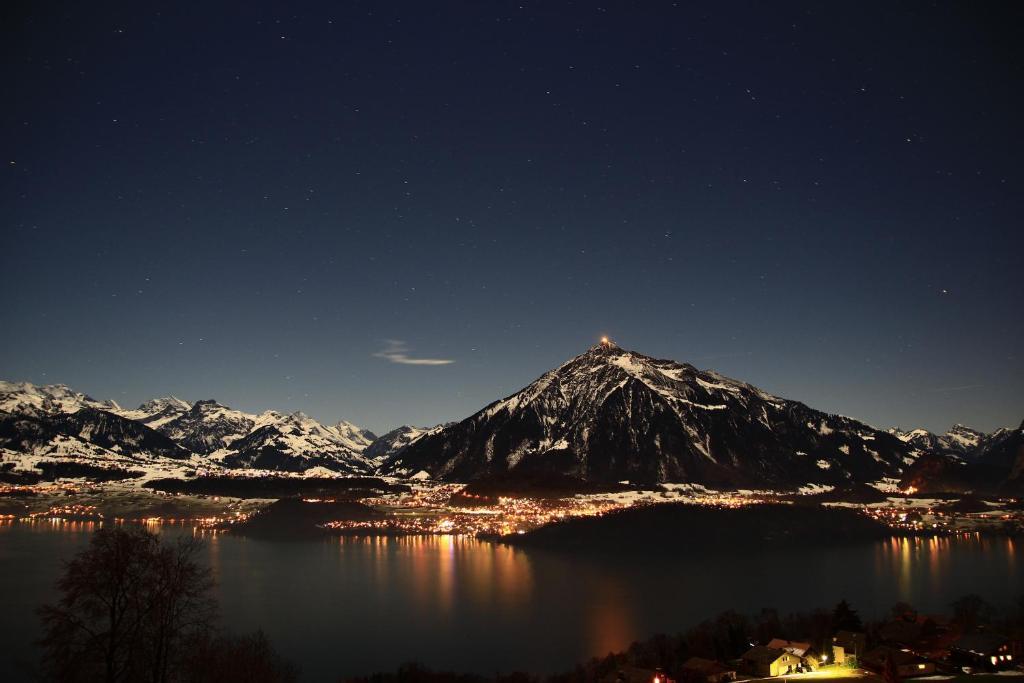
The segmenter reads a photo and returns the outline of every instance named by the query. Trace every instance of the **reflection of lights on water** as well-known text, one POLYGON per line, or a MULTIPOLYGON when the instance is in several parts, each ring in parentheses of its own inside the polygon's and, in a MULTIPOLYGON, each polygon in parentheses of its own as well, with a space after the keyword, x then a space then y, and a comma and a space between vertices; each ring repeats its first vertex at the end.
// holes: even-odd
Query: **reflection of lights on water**
POLYGON ((382 596, 392 596, 397 580, 409 591, 409 599, 420 609, 438 615, 449 613, 461 602, 469 598, 481 604, 492 604, 503 609, 513 610, 529 602, 534 589, 531 558, 522 550, 465 536, 435 535, 339 536, 328 541, 337 544, 347 571, 360 564, 369 577, 371 588, 382 596))

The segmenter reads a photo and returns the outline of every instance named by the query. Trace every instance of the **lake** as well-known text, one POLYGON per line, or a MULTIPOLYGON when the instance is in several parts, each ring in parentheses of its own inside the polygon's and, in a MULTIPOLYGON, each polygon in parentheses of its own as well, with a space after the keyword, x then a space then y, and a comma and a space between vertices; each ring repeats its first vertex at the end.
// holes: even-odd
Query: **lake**
MULTIPOLYGON (((1023 544, 1007 538, 892 539, 865 544, 752 555, 694 552, 676 557, 572 556, 557 552, 519 549, 458 537, 384 537, 283 543, 222 535, 209 536, 204 556, 214 571, 225 627, 238 632, 263 628, 277 648, 300 666, 305 681, 333 680, 342 675, 394 669, 403 661, 416 660, 435 668, 488 673, 521 669, 542 673, 567 669, 591 656, 625 648, 632 641, 661 632, 676 632, 731 607, 748 614, 772 606, 783 612, 829 607, 845 597, 864 618, 880 617, 897 601, 907 601, 923 612, 948 611, 949 602, 972 591, 1000 606, 1024 593, 1023 544)), ((66 560, 87 543, 92 523, 7 522, 0 524, 0 646, 7 680, 23 680, 35 656, 31 643, 38 633, 33 608, 54 597, 52 586, 66 560)), ((666 543, 686 543, 683 535, 666 543)))

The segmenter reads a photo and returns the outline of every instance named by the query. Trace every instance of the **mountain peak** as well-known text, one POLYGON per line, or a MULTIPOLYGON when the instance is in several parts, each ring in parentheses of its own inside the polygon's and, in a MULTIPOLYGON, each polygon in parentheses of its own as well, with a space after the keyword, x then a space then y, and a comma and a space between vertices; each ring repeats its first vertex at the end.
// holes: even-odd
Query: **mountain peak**
POLYGON ((416 440, 390 456, 382 471, 411 473, 424 470, 441 479, 460 480, 519 471, 563 474, 595 481, 679 481, 739 485, 774 483, 800 485, 810 482, 836 485, 850 480, 873 481, 898 474, 910 451, 900 440, 879 438, 881 433, 862 423, 814 410, 802 404, 773 396, 751 385, 684 363, 652 357, 621 348, 608 338, 540 377, 518 392, 486 406, 463 421, 416 440))
POLYGON ((137 410, 142 412, 155 413, 168 408, 186 411, 192 408, 191 404, 172 395, 169 396, 152 399, 140 404, 137 410))
POLYGON ((602 336, 598 343, 588 348, 588 353, 600 354, 604 354, 617 352, 621 352, 623 349, 607 336, 602 336))
POLYGON ((207 399, 197 400, 193 405, 193 407, 212 406, 218 406, 220 405, 216 399, 209 398, 211 399, 207 399))

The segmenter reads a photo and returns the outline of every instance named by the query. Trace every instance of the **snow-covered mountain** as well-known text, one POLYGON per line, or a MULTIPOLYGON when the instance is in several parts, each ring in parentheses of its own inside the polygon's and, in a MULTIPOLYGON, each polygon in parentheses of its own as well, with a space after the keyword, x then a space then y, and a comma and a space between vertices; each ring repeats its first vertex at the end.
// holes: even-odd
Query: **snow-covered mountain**
POLYGON ((425 471, 438 479, 465 480, 514 472, 561 473, 594 481, 687 482, 737 486, 794 486, 813 483, 873 482, 898 475, 912 459, 912 449, 899 438, 851 419, 814 410, 801 403, 773 396, 751 385, 685 364, 652 358, 603 342, 544 375, 519 392, 491 404, 465 420, 417 440, 388 459, 381 471, 409 475, 425 471))
POLYGON ((0 466, 31 470, 48 459, 127 469, 164 472, 187 464, 192 468, 256 468, 300 472, 317 466, 341 473, 366 474, 374 471, 376 465, 361 454, 376 438, 374 434, 346 421, 326 426, 298 412, 288 415, 272 411, 256 415, 235 410, 209 399, 190 403, 171 396, 145 402, 136 409, 125 409, 111 401, 99 401, 61 385, 38 386, 27 383, 0 382, 0 466))
POLYGON ((378 438, 373 432, 363 429, 352 423, 344 420, 341 420, 333 426, 333 429, 347 446, 350 449, 357 452, 363 452, 378 438))
POLYGON ((82 472, 85 467, 95 474, 99 471, 172 474, 195 466, 193 453, 143 423, 124 416, 124 411, 115 401, 100 401, 62 385, 37 386, 32 384, 0 381, 0 468, 36 474, 41 470, 55 476, 63 473, 82 472))
POLYGON ((192 404, 172 396, 161 398, 153 399, 142 404, 136 409, 121 409, 114 411, 121 416, 143 423, 152 428, 156 428, 165 423, 175 419, 188 411, 192 408, 192 404))
POLYGON ((210 455, 210 459, 230 468, 251 468, 287 471, 303 471, 317 466, 347 474, 365 474, 373 471, 373 465, 361 454, 373 439, 373 434, 344 421, 332 426, 323 425, 300 412, 288 414, 269 411, 257 416, 249 433, 210 455))
POLYGON ((922 430, 884 432, 846 417, 823 413, 798 402, 773 396, 751 385, 688 365, 648 357, 604 342, 547 373, 516 394, 493 403, 463 421, 426 429, 406 425, 379 437, 346 421, 327 426, 301 413, 243 413, 208 399, 192 403, 172 397, 153 399, 134 409, 95 399, 62 385, 38 386, 27 383, 0 382, 0 472, 40 470, 53 477, 78 465, 175 477, 198 469, 249 468, 295 472, 328 470, 343 474, 384 474, 429 476, 461 481, 513 472, 568 475, 594 481, 689 482, 738 487, 781 488, 815 484, 839 485, 902 477, 903 484, 925 490, 1024 490, 1024 425, 986 435, 958 424, 941 437, 922 430))
POLYGON ((970 434, 953 443, 961 445, 960 449, 952 448, 940 439, 940 447, 922 454, 905 472, 902 482, 902 486, 912 486, 923 492, 961 492, 968 491, 988 493, 1017 494, 1024 493, 1024 422, 1017 429, 1003 428, 989 434, 982 434, 972 447, 970 434))
POLYGON ((960 424, 956 424, 942 436, 947 447, 967 452, 977 448, 985 439, 988 435, 960 424))
POLYGON ((96 470, 119 470, 133 472, 158 472, 172 474, 194 465, 195 456, 165 436, 139 423, 110 412, 84 406, 70 413, 43 413, 31 408, 20 413, 0 412, 0 468, 27 471, 53 469, 52 464, 87 466, 96 470))
POLYGON ((367 459, 378 464, 382 464, 413 443, 425 436, 439 431, 449 425, 445 424, 430 428, 426 428, 404 425, 388 432, 377 438, 366 448, 363 454, 367 459))
POLYGON ((39 386, 26 382, 12 382, 0 380, 0 412, 16 414, 28 414, 39 415, 63 413, 73 413, 84 407, 90 407, 98 410, 119 411, 120 407, 113 401, 99 401, 89 396, 75 391, 64 385, 51 385, 39 386))
POLYGON ((211 399, 198 401, 183 411, 177 405, 164 408, 145 423, 151 426, 191 451, 199 454, 206 455, 225 447, 234 441, 247 435, 253 430, 257 417, 229 408, 211 399))
POLYGON ((920 428, 908 431, 904 431, 898 428, 892 428, 887 431, 894 436, 922 453, 946 453, 965 457, 969 457, 976 453, 991 436, 960 424, 956 424, 944 434, 938 435, 920 428))

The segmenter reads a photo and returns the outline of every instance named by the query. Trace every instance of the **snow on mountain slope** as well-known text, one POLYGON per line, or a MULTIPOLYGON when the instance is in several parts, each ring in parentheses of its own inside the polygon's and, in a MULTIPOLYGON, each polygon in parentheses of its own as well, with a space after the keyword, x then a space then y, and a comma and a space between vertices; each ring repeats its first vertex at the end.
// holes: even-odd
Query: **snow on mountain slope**
POLYGON ((321 467, 337 472, 349 474, 366 474, 373 471, 373 466, 361 453, 371 441, 372 434, 346 422, 333 426, 324 425, 301 413, 283 414, 276 411, 268 411, 256 417, 252 429, 249 433, 210 455, 210 459, 230 468, 249 468, 298 472, 314 467, 321 467))
POLYGON ((90 407, 100 410, 117 411, 121 408, 113 401, 99 401, 89 396, 72 390, 64 385, 46 385, 40 386, 25 382, 0 381, 0 412, 23 414, 42 414, 73 413, 84 407, 90 407))
POLYGON ((594 481, 685 482, 738 486, 796 486, 808 483, 835 484, 876 481, 897 475, 911 458, 911 449, 896 437, 851 419, 816 411, 798 402, 775 397, 748 384, 688 365, 649 357, 603 342, 544 375, 517 393, 489 405, 465 420, 419 439, 388 459, 381 469, 384 473, 409 474, 423 470, 436 477, 457 481, 502 474, 512 471, 566 474, 594 481))
POLYGON ((59 463, 63 466, 85 465, 102 469, 118 468, 132 471, 178 473, 196 466, 196 457, 164 436, 146 426, 115 414, 88 407, 81 407, 73 413, 38 413, 32 410, 20 413, 0 412, 0 448, 3 452, 1 466, 18 470, 41 469, 45 463, 59 463))
POLYGON ((366 447, 363 454, 368 460, 377 464, 381 464, 426 435, 436 433, 448 425, 440 425, 430 428, 424 428, 407 425, 403 425, 379 437, 366 447))
POLYGON ((356 452, 364 452, 377 438, 375 434, 369 430, 365 430, 350 422, 342 420, 333 426, 334 431, 338 434, 339 438, 352 450, 356 452))
POLYGON ((153 399, 142 404, 136 409, 121 409, 116 412, 124 417, 143 423, 152 428, 156 428, 178 417, 192 409, 192 404, 172 396, 162 398, 153 399))
POLYGON ((901 485, 914 487, 923 492, 966 492, 1019 495, 1024 492, 1024 422, 1016 429, 1002 428, 988 435, 982 435, 974 446, 969 445, 973 440, 970 435, 954 444, 963 446, 967 451, 956 451, 945 447, 924 453, 905 472, 901 485))
MULTIPOLYGON (((164 472, 178 471, 193 461, 193 453, 144 423, 125 416, 126 411, 113 401, 100 401, 62 385, 37 386, 30 383, 0 382, 0 447, 5 451, 4 462, 17 468, 34 468, 45 462, 59 462, 65 465, 87 465, 104 468, 114 467, 136 471, 154 469, 164 472), (21 454, 17 459, 12 453, 21 454)), ((154 404, 153 409, 159 411, 168 406, 154 404)))
MULTIPOLYGON (((192 452, 206 455, 227 446, 232 442, 249 434, 256 423, 257 417, 230 408, 212 400, 196 401, 187 411, 179 411, 169 419, 155 420, 149 423, 161 432, 192 452)), ((165 409, 156 415, 166 415, 176 409, 169 411, 165 409)))
POLYGON ((890 428, 888 432, 921 453, 937 454, 942 453, 949 455, 970 458, 977 454, 989 438, 999 433, 988 435, 960 424, 956 424, 944 434, 937 435, 921 428, 908 431, 903 431, 898 428, 890 428))
POLYGON ((960 424, 955 424, 944 436, 946 442, 955 447, 965 451, 969 451, 978 447, 986 435, 979 431, 972 429, 960 424))
POLYGON ((328 427, 300 413, 285 415, 271 410, 256 416, 232 409, 209 399, 192 403, 172 397, 150 400, 135 409, 124 409, 111 401, 98 401, 62 385, 38 386, 27 383, 0 382, 0 447, 7 453, 21 453, 19 461, 7 456, 4 464, 31 465, 51 456, 85 461, 115 463, 121 468, 146 462, 165 472, 186 462, 205 467, 255 467, 299 472, 316 466, 337 472, 368 474, 375 466, 360 454, 376 439, 374 434, 344 420, 328 427))
POLYGON ((976 459, 977 466, 987 472, 990 478, 994 481, 1005 491, 1011 491, 1018 495, 1024 491, 1024 421, 1015 429, 1002 429, 989 436, 983 443, 983 450, 976 459))
POLYGON ((924 429, 916 429, 908 431, 903 431, 898 428, 889 428, 887 432, 906 444, 919 453, 930 452, 946 448, 939 436, 924 429))

